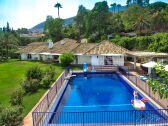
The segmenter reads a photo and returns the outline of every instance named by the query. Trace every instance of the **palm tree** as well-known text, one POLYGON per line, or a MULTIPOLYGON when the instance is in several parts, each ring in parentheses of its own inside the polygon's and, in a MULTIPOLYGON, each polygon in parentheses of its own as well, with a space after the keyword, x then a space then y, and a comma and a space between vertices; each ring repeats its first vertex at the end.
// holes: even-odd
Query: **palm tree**
POLYGON ((119 4, 117 4, 118 11, 119 13, 119 8, 122 6, 119 4))
POLYGON ((113 10, 115 14, 115 11, 116 3, 114 3, 110 5, 113 9, 113 10))
POLYGON ((127 0, 126 5, 127 3, 127 7, 131 4, 132 0, 127 0))
POLYGON ((58 8, 58 18, 60 18, 59 11, 60 8, 62 8, 62 5, 61 4, 57 2, 54 7, 58 8))
POLYGON ((142 16, 140 16, 136 21, 134 25, 135 29, 141 34, 143 30, 146 30, 150 25, 149 21, 142 16))

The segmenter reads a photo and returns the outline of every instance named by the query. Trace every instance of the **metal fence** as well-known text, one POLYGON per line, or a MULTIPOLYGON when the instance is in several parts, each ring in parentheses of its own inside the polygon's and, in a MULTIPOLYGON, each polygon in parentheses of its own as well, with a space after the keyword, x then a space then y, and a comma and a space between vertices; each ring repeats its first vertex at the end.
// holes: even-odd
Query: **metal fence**
POLYGON ((166 99, 161 99, 158 93, 156 91, 155 93, 153 92, 151 87, 149 87, 146 81, 142 80, 138 77, 134 75, 132 75, 132 74, 128 72, 124 69, 121 67, 119 67, 119 71, 129 80, 133 83, 135 84, 135 86, 139 88, 144 92, 156 102, 161 106, 164 108, 167 108, 168 102, 168 98, 166 99))
POLYGON ((34 126, 38 126, 43 120, 43 118, 47 115, 43 114, 39 114, 42 112, 47 112, 50 108, 51 106, 52 108, 52 104, 57 94, 64 82, 66 75, 67 77, 68 72, 69 71, 65 70, 54 83, 53 85, 46 94, 35 109, 32 114, 33 114, 33 124, 34 126), (37 114, 34 114, 35 113, 37 114))
MULTIPOLYGON (((152 124, 160 126, 161 125, 168 125, 168 109, 147 110, 143 111, 134 110, 126 111, 104 111, 84 112, 49 112, 49 110, 53 105, 54 100, 63 83, 64 83, 64 80, 68 73, 67 71, 64 71, 47 93, 39 104, 33 112, 32 114, 33 120, 33 125, 36 126, 103 126, 124 125, 147 125, 152 124)), ((156 97, 156 94, 153 94, 152 90, 150 89, 146 83, 135 76, 129 73, 124 69, 119 67, 119 71, 138 87, 141 89, 157 102, 161 104, 165 103, 165 101, 159 101, 158 98, 159 96, 156 97)))
MULTIPOLYGON (((95 70, 97 72, 105 72, 118 71, 118 66, 110 65, 105 65, 99 66, 101 65, 97 66, 92 66, 94 65, 90 66, 89 66, 88 70, 90 71, 95 70)), ((123 66, 124 69, 129 70, 133 70, 134 68, 134 66, 123 66)))
POLYGON ((168 115, 168 111, 166 110, 147 110, 143 112, 141 111, 136 110, 128 111, 106 111, 82 112, 35 112, 33 113, 33 117, 36 116, 45 116, 45 119, 39 123, 34 126, 103 126, 126 125, 143 125, 143 126, 147 125, 152 124, 156 126, 161 126, 161 125, 165 126, 168 125, 168 119, 166 115, 168 115))

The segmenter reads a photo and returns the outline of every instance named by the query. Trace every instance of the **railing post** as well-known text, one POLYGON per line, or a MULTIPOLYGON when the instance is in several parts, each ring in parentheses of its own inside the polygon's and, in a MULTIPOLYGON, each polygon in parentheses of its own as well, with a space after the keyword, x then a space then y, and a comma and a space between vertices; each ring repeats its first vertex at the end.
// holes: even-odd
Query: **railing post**
POLYGON ((136 126, 136 109, 134 112, 134 125, 136 126))
POLYGON ((62 75, 61 77, 61 86, 62 84, 62 75))
POLYGON ((49 104, 48 93, 47 94, 47 103, 49 109, 49 104))
POLYGON ((148 86, 149 92, 148 93, 149 97, 151 97, 150 90, 150 86, 148 86))
POLYGON ((56 93, 57 95, 57 83, 55 81, 56 93))
POLYGON ((82 112, 83 122, 83 126, 84 126, 84 112, 82 112))
POLYGON ((32 112, 33 125, 34 126, 35 126, 35 118, 34 114, 36 113, 32 112))

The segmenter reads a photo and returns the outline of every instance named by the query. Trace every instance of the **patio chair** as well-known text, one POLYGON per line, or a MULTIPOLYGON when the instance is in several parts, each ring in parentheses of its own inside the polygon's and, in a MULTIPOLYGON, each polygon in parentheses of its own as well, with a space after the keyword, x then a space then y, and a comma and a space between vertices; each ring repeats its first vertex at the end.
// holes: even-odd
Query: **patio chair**
POLYGON ((140 79, 146 81, 148 80, 148 76, 139 76, 140 79))

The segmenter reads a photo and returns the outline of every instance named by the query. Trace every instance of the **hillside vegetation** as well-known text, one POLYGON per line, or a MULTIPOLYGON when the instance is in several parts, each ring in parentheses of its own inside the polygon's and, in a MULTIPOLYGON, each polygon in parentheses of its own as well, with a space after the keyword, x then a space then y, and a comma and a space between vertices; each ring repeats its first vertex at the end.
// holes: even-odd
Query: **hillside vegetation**
POLYGON ((157 52, 163 52, 168 53, 168 33, 159 33, 149 36, 144 36, 128 37, 123 37, 117 36, 113 39, 111 41, 130 50, 143 50, 157 52))

